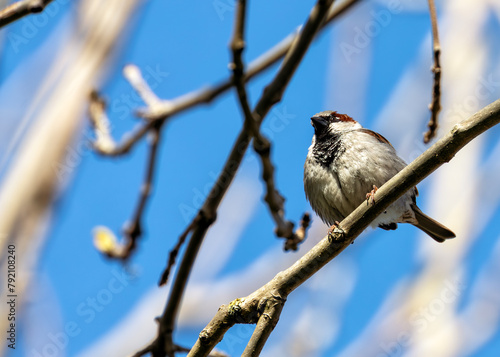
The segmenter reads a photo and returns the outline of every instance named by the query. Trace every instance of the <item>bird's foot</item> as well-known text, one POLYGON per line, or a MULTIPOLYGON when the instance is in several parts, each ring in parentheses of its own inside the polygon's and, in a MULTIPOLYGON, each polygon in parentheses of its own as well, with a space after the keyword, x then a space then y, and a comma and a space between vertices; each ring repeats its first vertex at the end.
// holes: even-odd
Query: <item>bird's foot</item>
POLYGON ((328 237, 331 239, 335 239, 334 234, 341 234, 341 236, 344 232, 340 227, 340 223, 337 221, 335 221, 333 225, 332 224, 328 230, 328 237))
POLYGON ((377 186, 373 185, 373 189, 368 193, 366 194, 366 198, 367 204, 371 203, 372 205, 375 204, 375 200, 374 196, 378 189, 377 186))

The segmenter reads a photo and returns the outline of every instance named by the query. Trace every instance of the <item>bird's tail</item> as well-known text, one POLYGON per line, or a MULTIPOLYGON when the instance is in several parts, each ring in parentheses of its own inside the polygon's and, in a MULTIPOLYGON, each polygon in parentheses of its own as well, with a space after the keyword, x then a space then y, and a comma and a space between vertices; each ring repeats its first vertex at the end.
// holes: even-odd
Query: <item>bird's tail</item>
POLYGON ((413 203, 411 206, 414 212, 417 223, 413 225, 420 229, 431 237, 436 241, 441 243, 448 239, 456 237, 456 235, 449 229, 440 223, 425 214, 413 203))

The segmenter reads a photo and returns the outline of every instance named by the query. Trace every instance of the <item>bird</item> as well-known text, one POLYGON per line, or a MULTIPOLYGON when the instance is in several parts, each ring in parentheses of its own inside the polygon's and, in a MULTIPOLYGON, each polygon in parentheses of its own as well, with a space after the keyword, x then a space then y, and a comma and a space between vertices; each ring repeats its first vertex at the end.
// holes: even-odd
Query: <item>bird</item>
MULTIPOLYGON (((306 197, 315 213, 327 224, 331 226, 329 233, 364 201, 374 203, 375 191, 407 165, 397 154, 393 146, 380 134, 366 128, 346 114, 341 114, 329 110, 315 114, 311 119, 311 123, 314 128, 314 133, 304 166, 304 188, 306 197)), ((373 228, 379 227, 385 230, 395 230, 398 223, 410 223, 440 243, 456 236, 451 230, 422 212, 415 202, 418 193, 416 185, 394 202, 370 224, 373 228)))

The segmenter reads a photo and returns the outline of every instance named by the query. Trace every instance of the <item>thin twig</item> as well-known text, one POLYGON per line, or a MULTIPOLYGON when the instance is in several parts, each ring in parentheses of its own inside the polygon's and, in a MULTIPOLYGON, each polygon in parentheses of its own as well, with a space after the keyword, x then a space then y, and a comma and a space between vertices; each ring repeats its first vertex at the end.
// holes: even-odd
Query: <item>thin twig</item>
POLYGON ((117 244, 113 247, 102 252, 108 257, 114 259, 125 260, 129 259, 131 255, 136 248, 138 239, 142 236, 142 219, 147 201, 150 196, 156 163, 158 150, 158 146, 160 139, 161 127, 158 127, 150 130, 151 140, 146 172, 144 180, 140 192, 139 199, 134 212, 132 220, 126 224, 123 230, 124 242, 117 244))
POLYGON ((7 7, 0 11, 0 28, 1 28, 27 15, 42 12, 48 4, 54 0, 21 0, 7 6, 7 7))
MULTIPOLYGON (((123 230, 125 242, 119 246, 114 250, 104 252, 108 257, 123 260, 127 260, 135 249, 138 241, 142 234, 142 219, 148 198, 150 197, 156 164, 161 131, 164 121, 156 121, 153 126, 149 129, 150 137, 150 147, 145 177, 141 188, 138 202, 132 219, 123 230)), ((111 137, 109 129, 110 127, 109 120, 105 113, 106 106, 104 101, 94 90, 90 97, 90 104, 89 109, 90 117, 96 131, 96 139, 94 146, 99 153, 112 156, 116 154, 116 145, 111 137)), ((124 75, 131 85, 150 108, 160 105, 161 101, 152 91, 144 79, 140 71, 136 66, 129 65, 124 68, 124 75)))
POLYGON ((264 199, 276 224, 275 233, 279 238, 285 238, 284 247, 285 251, 298 249, 298 245, 305 239, 310 220, 305 218, 310 218, 307 213, 304 215, 298 230, 294 232, 294 223, 285 218, 285 211, 284 207, 285 199, 276 188, 274 177, 274 166, 271 161, 270 157, 271 143, 264 137, 260 135, 254 138, 254 149, 259 155, 262 165, 262 178, 266 185, 266 193, 264 199), (302 223, 307 222, 307 224, 302 223))
MULTIPOLYGON (((213 186, 198 214, 199 223, 192 233, 175 277, 165 309, 159 320, 159 330, 156 338, 151 344, 152 356, 165 356, 163 355, 173 356, 172 347, 174 346, 172 335, 187 281, 199 249, 208 229, 215 220, 218 208, 241 163, 252 137, 251 131, 248 125, 244 125, 234 144, 223 168, 216 182, 213 186)), ((274 104, 281 99, 285 89, 324 20, 333 0, 319 0, 313 9, 297 40, 292 45, 289 53, 272 81, 265 89, 252 114, 257 120, 259 128, 264 118, 274 104)))
POLYGON ((174 357, 174 352, 171 347, 174 346, 172 335, 175 327, 175 323, 188 279, 198 252, 204 237, 208 229, 215 220, 215 216, 206 216, 204 211, 200 210, 197 217, 198 223, 189 240, 175 277, 166 306, 161 316, 158 320, 158 335, 153 343, 152 357, 162 357, 166 355, 170 357, 174 357))
POLYGON ((255 323, 261 319, 262 307, 278 298, 283 301, 297 288, 345 249, 367 228, 370 223, 392 203, 442 165, 452 160, 456 153, 476 137, 496 125, 500 123, 500 99, 455 126, 452 130, 391 179, 379 188, 375 194, 376 200, 374 205, 367 205, 363 203, 339 224, 339 228, 330 235, 325 237, 300 259, 287 269, 279 273, 269 282, 245 298, 240 298, 235 300, 227 306, 221 306, 209 324, 202 330, 196 343, 191 350, 187 357, 206 357, 228 330, 236 323, 255 323))
POLYGON ((428 130, 424 135, 424 143, 427 143, 435 137, 438 126, 438 116, 441 109, 440 99, 441 93, 441 77, 440 54, 441 50, 438 33, 437 15, 434 0, 428 0, 430 17, 431 19, 433 42, 433 53, 434 63, 431 69, 434 75, 433 86, 432 101, 429 107, 431 113, 431 117, 428 124, 428 130))
MULTIPOLYGON (((104 100, 96 91, 92 91, 90 95, 89 113, 91 122, 95 128, 96 134, 96 139, 93 144, 94 148, 99 154, 107 156, 119 156, 128 152, 137 141, 147 133, 158 127, 158 121, 149 123, 143 126, 130 137, 129 137, 122 143, 118 145, 113 139, 110 132, 110 122, 105 112, 106 108, 106 104, 104 100)), ((134 65, 126 65, 123 70, 123 74, 130 84, 152 111, 159 106, 166 106, 170 102, 160 100, 152 90, 144 79, 138 67, 134 65)))
POLYGON ((159 286, 165 285, 168 280, 169 275, 172 268, 175 263, 178 253, 180 249, 184 243, 188 235, 198 223, 198 215, 188 226, 178 239, 178 241, 174 248, 170 251, 167 265, 163 272, 159 281, 159 286))
POLYGON ((284 250, 286 251, 291 250, 295 251, 298 249, 298 245, 302 243, 306 239, 307 230, 311 222, 310 214, 306 212, 302 217, 298 227, 291 238, 287 239, 285 242, 284 250))
POLYGON ((100 96, 98 92, 94 90, 90 93, 89 100, 89 115, 91 123, 93 126, 96 137, 93 143, 94 150, 103 155, 112 155, 116 148, 116 144, 113 139, 110 133, 110 124, 109 119, 106 114, 106 109, 107 105, 105 100, 100 96))
POLYGON ((125 260, 128 259, 137 246, 137 240, 141 237, 143 232, 141 223, 147 201, 150 196, 157 161, 158 145, 160 141, 161 130, 161 123, 158 123, 159 125, 150 131, 150 148, 145 178, 141 188, 139 198, 132 221, 125 226, 124 231, 124 235, 127 240, 126 247, 122 256, 118 256, 114 258, 125 260))
POLYGON ((144 78, 139 68, 135 65, 129 64, 124 67, 123 72, 124 76, 131 85, 150 109, 154 111, 157 106, 162 105, 168 105, 168 102, 162 102, 151 89, 144 78))
MULTIPOLYGON (((154 121, 158 120, 162 121, 173 116, 202 104, 207 104, 211 102, 216 98, 230 89, 233 85, 233 78, 230 77, 214 85, 196 90, 178 97, 169 101, 162 101, 163 105, 160 105, 152 110, 148 108, 137 111, 138 115, 148 120, 138 128, 129 133, 125 134, 122 139, 114 148, 112 155, 116 156, 128 153, 132 148, 149 130, 154 125, 154 121)), ((250 63, 244 77, 245 83, 249 81, 269 68, 283 58, 295 42, 300 31, 300 27, 266 52, 250 63)), ((360 0, 347 0, 334 7, 332 7, 324 22, 320 25, 322 29, 343 14, 360 0)))
POLYGON ((305 229, 304 235, 301 239, 294 234, 294 222, 286 220, 284 206, 285 199, 276 188, 274 177, 274 166, 270 158, 271 146, 270 141, 259 131, 257 123, 258 119, 254 117, 249 105, 245 86, 244 73, 245 66, 241 56, 245 47, 244 32, 245 24, 246 0, 239 0, 236 5, 235 18, 235 26, 233 38, 231 42, 231 48, 233 56, 233 62, 231 66, 233 73, 233 81, 237 92, 240 105, 245 119, 245 123, 250 129, 254 138, 253 143, 254 151, 259 155, 262 166, 262 174, 263 180, 266 185, 265 201, 276 224, 275 234, 279 237, 286 238, 285 245, 285 250, 293 249, 297 250, 297 243, 303 241, 305 236, 305 229), (292 245, 288 242, 294 242, 292 245))

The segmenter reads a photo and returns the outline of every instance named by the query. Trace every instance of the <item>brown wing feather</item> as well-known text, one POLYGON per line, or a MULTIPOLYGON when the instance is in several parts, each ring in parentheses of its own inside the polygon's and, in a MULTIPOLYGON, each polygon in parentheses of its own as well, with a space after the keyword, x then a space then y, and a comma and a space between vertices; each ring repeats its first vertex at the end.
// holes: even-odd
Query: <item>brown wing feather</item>
POLYGON ((361 129, 356 129, 362 132, 372 136, 379 140, 381 143, 385 143, 391 146, 392 147, 391 143, 384 137, 380 134, 369 129, 363 128, 359 128, 361 129))

